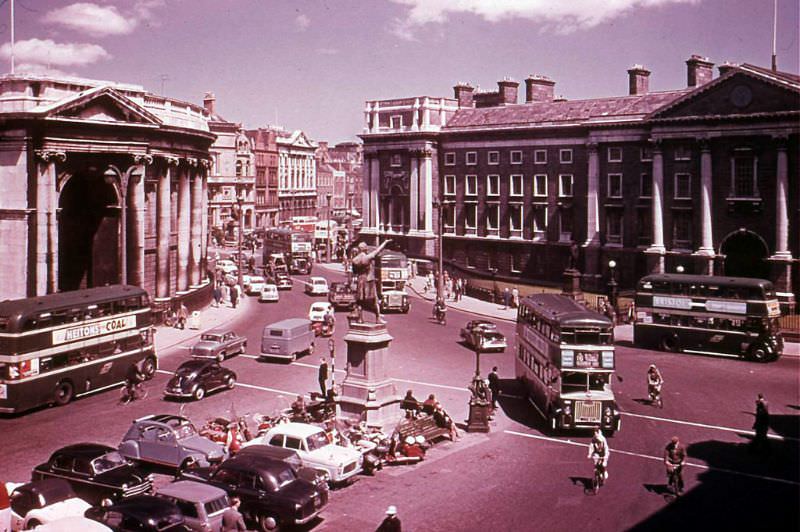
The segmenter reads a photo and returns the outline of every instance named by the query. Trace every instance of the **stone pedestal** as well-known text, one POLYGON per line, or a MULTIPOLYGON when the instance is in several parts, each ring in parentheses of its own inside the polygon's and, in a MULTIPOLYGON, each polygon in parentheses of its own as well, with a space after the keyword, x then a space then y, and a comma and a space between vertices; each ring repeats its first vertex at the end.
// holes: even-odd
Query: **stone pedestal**
POLYGON ((385 324, 351 322, 349 332, 344 339, 347 344, 347 352, 348 372, 342 384, 339 404, 342 417, 352 421, 365 421, 368 425, 383 428, 392 427, 402 418, 403 413, 399 406, 401 399, 397 394, 395 386, 389 377, 386 370, 389 355, 388 348, 393 338, 388 334, 385 324))
POLYGON ((784 314, 794 313, 797 306, 793 292, 792 267, 792 258, 790 254, 782 255, 775 254, 767 260, 770 265, 771 273, 770 278, 773 283, 776 292, 781 306, 781 312, 784 314))
POLYGON ((489 423, 490 409, 491 407, 488 403, 471 400, 469 404, 469 414, 466 432, 481 432, 488 433, 490 430, 489 423))
POLYGON ((581 273, 577 269, 571 268, 563 271, 563 281, 562 294, 563 294, 582 304, 585 298, 581 288, 581 273))

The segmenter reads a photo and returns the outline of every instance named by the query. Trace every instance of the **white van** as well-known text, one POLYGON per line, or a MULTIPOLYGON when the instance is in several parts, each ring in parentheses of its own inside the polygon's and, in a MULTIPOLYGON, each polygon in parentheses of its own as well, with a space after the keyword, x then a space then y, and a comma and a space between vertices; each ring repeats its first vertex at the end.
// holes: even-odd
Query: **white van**
POLYGON ((301 354, 309 354, 313 353, 315 335, 310 320, 302 318, 290 318, 265 326, 262 334, 261 357, 274 357, 294 361, 301 354))

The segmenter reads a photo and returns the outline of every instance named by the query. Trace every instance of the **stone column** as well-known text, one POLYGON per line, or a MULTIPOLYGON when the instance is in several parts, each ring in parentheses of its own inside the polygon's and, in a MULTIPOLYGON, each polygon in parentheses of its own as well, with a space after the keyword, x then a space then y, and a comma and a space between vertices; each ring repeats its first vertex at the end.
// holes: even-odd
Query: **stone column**
POLYGON ((200 214, 201 224, 199 264, 200 262, 199 280, 199 284, 205 284, 206 278, 207 262, 208 256, 207 249, 209 237, 208 221, 208 174, 211 162, 205 158, 200 161, 201 168, 197 177, 201 182, 201 191, 200 195, 201 199, 200 214))
POLYGON ((156 298, 170 298, 170 263, 169 258, 171 223, 170 209, 172 169, 178 164, 178 159, 173 157, 165 157, 161 174, 158 181, 157 198, 157 219, 156 280, 156 298))
POLYGON ((129 184, 130 190, 130 200, 131 214, 130 225, 132 229, 129 240, 131 252, 129 256, 129 283, 143 288, 145 277, 145 263, 144 259, 145 251, 145 192, 144 188, 147 166, 152 164, 154 158, 149 155, 137 155, 133 158, 137 166, 131 172, 129 184))
POLYGON ((428 129, 430 125, 430 102, 428 97, 424 97, 422 105, 423 116, 422 127, 423 131, 428 129))
POLYGON ((371 132, 376 134, 379 130, 379 113, 380 105, 377 101, 373 103, 372 112, 372 125, 371 132))
POLYGON ((788 226, 789 226, 788 215, 788 161, 786 141, 784 138, 777 146, 776 183, 776 241, 774 258, 791 259, 791 253, 789 249, 788 226))
POLYGON ((656 264, 650 269, 660 274, 664 272, 664 257, 665 253, 663 223, 663 155, 660 143, 655 143, 653 149, 652 174, 652 245, 645 251, 656 257, 656 264))
POLYGON ((379 195, 380 185, 380 175, 379 160, 377 156, 373 156, 370 162, 370 204, 372 208, 373 227, 380 231, 381 220, 380 215, 379 195))
POLYGON ((190 245, 189 268, 189 283, 192 288, 199 286, 201 281, 201 268, 202 230, 205 217, 202 210, 203 188, 202 169, 199 165, 197 159, 189 159, 191 176, 191 194, 190 245))
POLYGON ((187 292, 190 283, 189 274, 190 250, 190 224, 191 220, 190 193, 190 172, 191 164, 188 160, 186 165, 179 167, 175 167, 178 174, 178 202, 177 223, 178 227, 177 256, 177 292, 187 292))
POLYGON ((599 204, 598 200, 599 188, 599 162, 598 147, 596 143, 587 143, 588 157, 588 161, 587 178, 586 239, 583 246, 595 246, 599 245, 599 204))
POLYGON ((363 133, 368 133, 370 130, 370 124, 371 106, 369 102, 366 102, 365 106, 364 115, 364 120, 365 120, 364 124, 363 133))
POLYGON ((417 232, 420 226, 419 207, 419 153, 416 149, 410 152, 410 190, 409 195, 410 211, 410 232, 417 232))
POLYGON ((42 150, 35 153, 41 161, 37 165, 38 171, 36 187, 36 274, 36 296, 57 292, 58 266, 57 254, 58 244, 57 211, 57 195, 56 191, 57 175, 56 162, 65 162, 67 153, 42 150))
POLYGON ((411 131, 419 131, 419 113, 420 105, 419 98, 415 98, 414 104, 413 105, 412 118, 411 131))
POLYGON ((433 177, 432 172, 432 151, 426 147, 421 153, 421 157, 420 209, 424 211, 420 223, 420 228, 430 234, 433 230, 433 204, 433 186, 432 181, 433 177))
POLYGON ((709 258, 706 265, 706 273, 710 275, 713 274, 713 258, 715 255, 713 244, 712 201, 712 161, 710 145, 706 140, 701 145, 701 185, 700 208, 701 238, 701 245, 695 254, 709 258))

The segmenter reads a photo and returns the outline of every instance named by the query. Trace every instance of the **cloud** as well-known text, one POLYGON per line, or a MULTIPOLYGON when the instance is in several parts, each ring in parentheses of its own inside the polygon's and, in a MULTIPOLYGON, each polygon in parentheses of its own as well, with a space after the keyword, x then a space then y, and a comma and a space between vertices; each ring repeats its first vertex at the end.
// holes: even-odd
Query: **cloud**
POLYGON ((310 18, 304 14, 299 14, 295 19, 294 23, 296 27, 299 31, 305 31, 310 26, 311 22, 310 18))
POLYGON ((391 23, 389 29, 390 33, 403 40, 413 42, 419 41, 415 34, 414 30, 416 26, 415 24, 406 19, 400 19, 396 18, 391 23))
MULTIPOLYGON (((98 45, 85 43, 57 43, 49 39, 43 40, 35 38, 16 42, 14 49, 15 61, 24 66, 30 71, 42 67, 50 71, 54 68, 85 66, 101 60, 106 60, 112 57, 105 49, 98 45)), ((10 59, 10 44, 6 43, 0 46, 0 56, 10 59)))
POLYGON ((426 24, 445 23, 451 14, 472 14, 492 23, 510 19, 525 18, 542 24, 543 30, 558 33, 568 33, 593 27, 639 8, 651 8, 669 4, 696 3, 701 0, 572 0, 566 1, 540 0, 459 0, 455 2, 451 0, 390 0, 410 8, 407 18, 400 22, 400 27, 390 26, 390 32, 403 38, 405 33, 411 32, 426 24))
POLYGON ((43 21, 50 24, 61 25, 76 31, 99 37, 114 35, 130 34, 136 27, 139 20, 135 17, 127 17, 120 13, 115 6, 102 6, 97 4, 80 2, 50 11, 43 17, 43 21))
POLYGON ((315 51, 319 54, 324 55, 335 55, 339 54, 339 50, 335 48, 328 48, 322 47, 324 48, 319 48, 315 51))

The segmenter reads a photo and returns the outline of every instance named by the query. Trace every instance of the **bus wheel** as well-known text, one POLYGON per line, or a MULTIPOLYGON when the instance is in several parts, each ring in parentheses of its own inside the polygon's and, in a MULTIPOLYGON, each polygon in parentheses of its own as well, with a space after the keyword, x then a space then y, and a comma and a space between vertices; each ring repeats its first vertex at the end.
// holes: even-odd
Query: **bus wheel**
POLYGON ((767 362, 770 358, 769 354, 762 344, 756 344, 750 348, 748 355, 749 355, 750 360, 762 363, 767 362))
POLYGON ((677 352, 679 343, 677 338, 674 334, 672 335, 668 335, 663 337, 660 344, 661 350, 671 352, 677 352))
POLYGON ((142 363, 141 371, 147 380, 152 379, 155 374, 156 370, 156 360, 152 357, 147 357, 142 363))
POLYGON ((59 406, 63 406, 69 403, 72 399, 74 395, 74 388, 71 382, 67 381, 61 381, 57 386, 55 390, 54 399, 55 404, 59 406))

